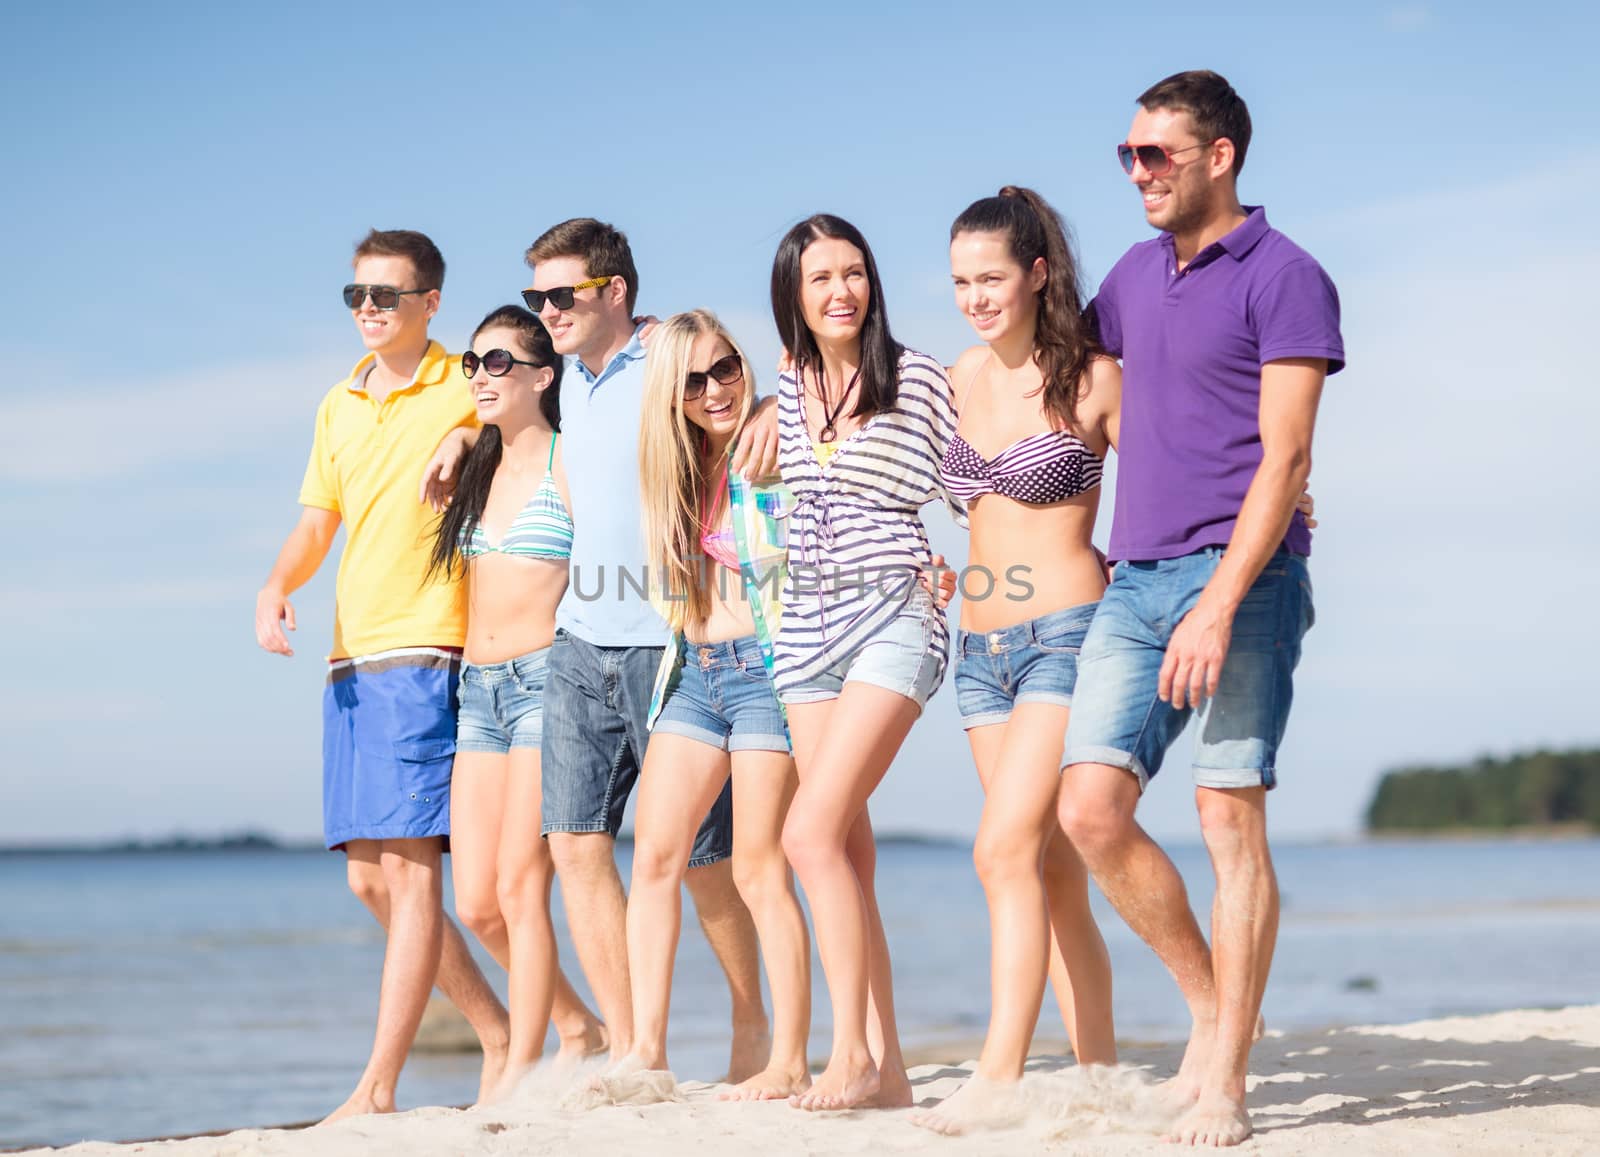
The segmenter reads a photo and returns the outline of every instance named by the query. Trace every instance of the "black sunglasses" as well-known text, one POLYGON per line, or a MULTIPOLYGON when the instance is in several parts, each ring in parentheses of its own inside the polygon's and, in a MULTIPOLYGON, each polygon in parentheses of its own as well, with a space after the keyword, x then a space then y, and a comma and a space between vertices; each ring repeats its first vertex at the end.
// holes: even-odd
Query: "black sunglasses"
POLYGON ((693 371, 686 374, 683 396, 684 400, 695 400, 704 394, 708 384, 708 378, 714 378, 719 384, 730 385, 742 379, 743 375, 742 358, 736 353, 731 353, 716 361, 705 371, 693 371))
POLYGON ((465 377, 473 378, 481 364, 488 376, 495 377, 504 376, 516 365, 539 367, 540 363, 516 358, 510 351, 498 348, 489 350, 481 356, 469 350, 461 354, 461 368, 465 377))
POLYGON ((558 310, 569 310, 573 308, 576 290, 605 286, 613 278, 608 275, 587 279, 574 286, 558 287, 545 290, 526 289, 521 293, 528 308, 536 314, 541 312, 547 299, 558 310))
POLYGON ((1125 172, 1131 175, 1136 161, 1153 177, 1166 176, 1174 167, 1173 157, 1182 153, 1205 147, 1215 141, 1209 141, 1169 151, 1161 145, 1149 144, 1136 146, 1125 142, 1117 146, 1118 159, 1125 172))
POLYGON ((406 295, 427 294, 429 289, 403 290, 391 286, 379 285, 348 284, 343 289, 343 299, 346 307, 353 310, 359 308, 369 298, 376 309, 380 311, 393 311, 398 307, 401 297, 406 295))

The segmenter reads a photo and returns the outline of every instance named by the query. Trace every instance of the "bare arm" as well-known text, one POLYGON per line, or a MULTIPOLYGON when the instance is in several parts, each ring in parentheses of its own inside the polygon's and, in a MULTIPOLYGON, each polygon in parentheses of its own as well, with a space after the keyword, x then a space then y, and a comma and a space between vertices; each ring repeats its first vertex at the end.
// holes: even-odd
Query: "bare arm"
POLYGON ((755 485, 768 485, 779 481, 778 459, 779 447, 778 420, 778 400, 775 394, 757 403, 741 435, 730 465, 734 472, 743 475, 755 485))
POLYGON ((296 627, 294 611, 287 597, 310 580, 326 557, 341 523, 341 516, 334 511, 312 506, 305 506, 298 521, 288 537, 265 584, 258 594, 255 617, 257 643, 270 653, 294 655, 283 629, 293 631, 296 627))
POLYGON ((464 425, 451 430, 441 441, 424 469, 419 488, 419 500, 437 513, 449 505, 455 486, 459 470, 467 455, 474 447, 481 431, 481 425, 464 425))
POLYGON ((1215 693, 1231 640, 1231 626, 1238 607, 1283 539, 1310 473, 1313 427, 1327 369, 1324 359, 1295 358, 1263 365, 1259 417, 1263 457, 1243 502, 1230 542, 1217 570, 1192 609, 1175 629, 1160 673, 1158 694, 1180 709, 1215 693))

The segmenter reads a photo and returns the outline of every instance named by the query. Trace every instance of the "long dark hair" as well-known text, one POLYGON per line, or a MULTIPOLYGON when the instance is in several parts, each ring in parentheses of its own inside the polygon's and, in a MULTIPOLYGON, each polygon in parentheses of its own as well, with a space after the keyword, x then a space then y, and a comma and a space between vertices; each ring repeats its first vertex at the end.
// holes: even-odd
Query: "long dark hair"
MULTIPOLYGON (((500 429, 493 424, 484 426, 476 442, 461 465, 453 499, 438 520, 426 578, 453 576, 466 570, 460 545, 471 538, 482 516, 494 476, 502 457, 503 443, 500 429)), ((554 374, 552 382, 539 396, 540 413, 554 430, 560 430, 560 390, 564 361, 555 353, 549 333, 535 315, 518 305, 504 305, 489 313, 472 333, 473 340, 490 328, 506 328, 516 332, 517 353, 541 367, 550 367, 554 374)))
POLYGON ((794 362, 796 376, 803 391, 805 370, 822 367, 821 352, 804 318, 801 302, 801 255, 815 240, 840 239, 854 246, 862 253, 871 291, 861 332, 861 358, 858 399, 851 416, 865 418, 894 407, 898 394, 897 365, 904 347, 891 336, 882 285, 872 252, 861 232, 848 222, 832 214, 817 214, 795 225, 783 238, 775 255, 771 278, 771 306, 781 341, 794 362))
POLYGON ((991 232, 1005 235, 1012 256, 1026 273, 1040 257, 1046 262, 1046 280, 1038 296, 1035 355, 1043 380, 1043 407, 1055 425, 1071 427, 1077 424, 1076 406, 1091 360, 1103 352, 1085 317, 1079 267, 1065 223, 1053 207, 1030 188, 1007 185, 995 196, 979 199, 960 214, 951 227, 951 240, 966 232, 991 232))

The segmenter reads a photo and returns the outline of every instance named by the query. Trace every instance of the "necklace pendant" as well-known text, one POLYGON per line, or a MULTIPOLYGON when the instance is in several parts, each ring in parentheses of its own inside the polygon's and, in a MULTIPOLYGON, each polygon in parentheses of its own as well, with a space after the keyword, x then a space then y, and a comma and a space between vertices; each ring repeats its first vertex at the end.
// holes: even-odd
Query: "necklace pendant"
POLYGON ((824 444, 828 444, 833 442, 836 436, 836 431, 831 423, 822 428, 818 436, 818 440, 824 444))

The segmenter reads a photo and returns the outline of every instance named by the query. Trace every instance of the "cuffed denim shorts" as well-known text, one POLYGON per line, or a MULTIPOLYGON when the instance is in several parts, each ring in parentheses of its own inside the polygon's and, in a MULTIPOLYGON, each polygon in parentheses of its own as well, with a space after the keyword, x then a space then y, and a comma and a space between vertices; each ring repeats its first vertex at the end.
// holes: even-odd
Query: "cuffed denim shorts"
POLYGON ((503 754, 512 748, 539 748, 541 744, 544 691, 549 647, 504 662, 486 665, 465 664, 460 677, 457 740, 457 750, 503 754))
POLYGON ((1079 653, 1098 604, 1090 603, 1056 611, 1009 627, 982 633, 959 631, 957 644, 958 656, 954 677, 959 711, 966 730, 1006 722, 1017 704, 1032 702, 1071 707, 1076 680, 1079 653))
MULTIPOLYGON (((646 722, 662 651, 660 647, 600 647, 559 629, 549 652, 546 686, 542 770, 541 833, 605 832, 617 836, 629 796, 639 775, 648 742, 646 722)), ((732 850, 731 776, 702 824, 692 849, 688 867, 701 867, 729 858, 732 850)))
POLYGON ((736 640, 714 643, 683 642, 683 664, 676 684, 668 695, 654 725, 653 734, 667 733, 683 736, 726 751, 756 750, 785 752, 790 750, 784 717, 764 663, 758 639, 753 635, 736 640))
POLYGON ((944 637, 935 628, 935 616, 945 613, 934 606, 931 596, 920 587, 913 592, 901 612, 880 631, 809 680, 786 690, 781 697, 784 703, 805 704, 837 698, 846 682, 868 683, 910 698, 921 709, 942 684, 948 657, 940 645, 944 637))
POLYGON ((1173 560, 1118 563, 1080 653, 1077 684, 1063 765, 1091 762, 1126 768, 1138 777, 1142 789, 1159 770, 1166 751, 1195 714, 1200 723, 1193 768, 1194 783, 1211 788, 1275 787, 1277 779, 1276 761, 1293 698, 1293 673, 1300 656, 1302 638, 1315 619, 1306 557, 1281 549, 1273 555, 1237 610, 1217 693, 1198 707, 1177 710, 1157 696, 1159 674, 1174 628, 1195 604, 1220 562, 1224 548, 1213 547, 1173 560))

